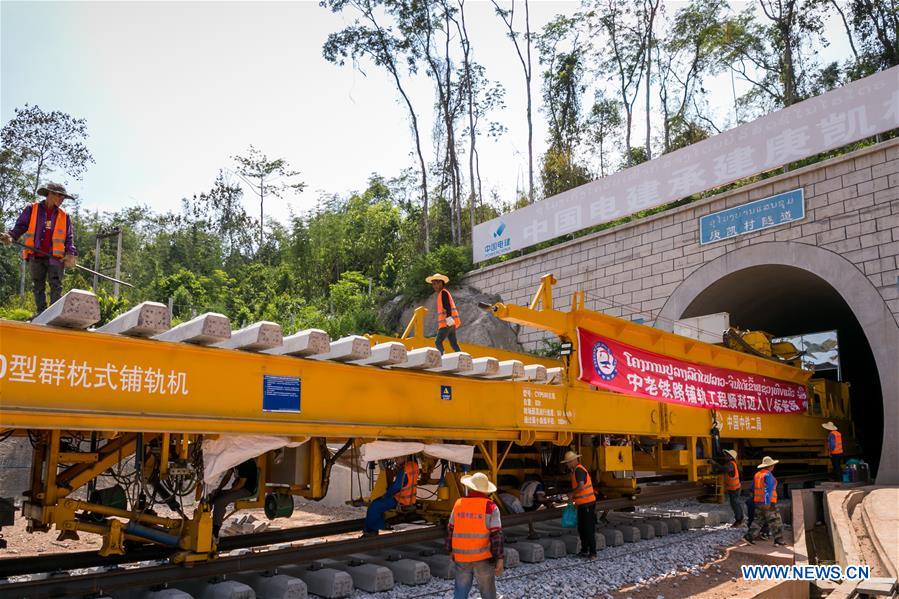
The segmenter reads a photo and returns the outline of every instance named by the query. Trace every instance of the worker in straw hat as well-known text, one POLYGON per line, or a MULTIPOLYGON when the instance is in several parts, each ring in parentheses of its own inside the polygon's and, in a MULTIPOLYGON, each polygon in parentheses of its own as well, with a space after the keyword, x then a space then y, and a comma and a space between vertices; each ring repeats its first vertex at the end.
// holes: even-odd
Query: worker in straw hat
POLYGON ((15 240, 25 247, 22 253, 22 258, 29 263, 37 315, 47 308, 46 291, 47 282, 50 288, 50 304, 54 303, 61 297, 64 268, 75 269, 77 252, 74 243, 72 222, 61 206, 64 200, 75 197, 67 193, 63 185, 56 183, 48 183, 37 190, 37 195, 47 198, 39 202, 34 202, 22 211, 12 229, 0 234, 0 244, 11 245, 15 240))
POLYGON ((454 599, 466 599, 476 578, 482 599, 497 599, 495 578, 502 573, 504 552, 502 530, 499 507, 487 497, 498 489, 484 473, 478 472, 473 474, 462 476, 460 481, 467 489, 467 495, 456 500, 447 526, 446 549, 452 556, 455 563, 455 582, 454 599))
POLYGON ((841 434, 833 423, 829 421, 821 426, 829 431, 827 442, 828 453, 830 457, 832 465, 832 475, 835 481, 840 481, 842 476, 843 448, 841 434))
POLYGON ((758 466, 758 470, 754 476, 753 487, 753 497, 756 513, 755 517, 744 539, 752 545, 765 522, 768 526, 769 532, 774 538, 774 545, 779 546, 785 545, 783 537, 783 523, 777 507, 777 481, 772 472, 773 467, 779 462, 766 455, 758 466))
POLYGON ((455 304, 451 295, 446 286, 449 282, 449 277, 439 273, 435 273, 424 280, 430 284, 437 295, 436 299, 438 330, 435 344, 440 353, 444 354, 444 340, 448 340, 454 352, 461 352, 460 348, 456 338, 456 331, 462 324, 455 304))
POLYGON ((577 509, 578 532, 581 542, 581 552, 577 555, 590 559, 596 559, 596 498, 590 475, 586 467, 580 463, 580 455, 570 450, 565 453, 562 461, 571 472, 571 484, 572 490, 569 496, 569 501, 574 503, 577 509))
POLYGON ((725 494, 733 511, 735 520, 731 527, 734 528, 742 526, 744 518, 743 509, 741 498, 741 484, 739 474, 739 467, 737 463, 737 452, 732 449, 723 450, 726 460, 723 464, 713 464, 714 469, 718 472, 722 474, 724 486, 725 494))

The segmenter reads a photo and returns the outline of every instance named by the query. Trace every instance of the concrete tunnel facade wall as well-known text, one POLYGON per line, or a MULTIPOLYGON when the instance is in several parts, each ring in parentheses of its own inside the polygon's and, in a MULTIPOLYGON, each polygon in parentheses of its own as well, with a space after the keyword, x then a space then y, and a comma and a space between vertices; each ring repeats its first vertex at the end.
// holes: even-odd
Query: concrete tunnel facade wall
MULTIPOLYGON (((528 304, 543 274, 552 273, 559 279, 553 296, 557 306, 565 310, 574 291, 585 290, 587 308, 630 319, 640 317, 670 331, 670 320, 680 318, 690 302, 716 281, 739 269, 769 264, 792 266, 811 272, 829 283, 850 307, 862 327, 876 360, 883 396, 884 437, 877 483, 899 484, 899 435, 889 433, 899 428, 899 140, 891 140, 674 209, 469 273, 463 281, 486 292, 499 294, 507 303, 528 304), (801 187, 805 190, 806 219, 703 246, 699 244, 699 220, 700 216, 801 187)), ((542 331, 522 329, 518 338, 529 351, 540 348, 541 340, 552 336, 542 331)))

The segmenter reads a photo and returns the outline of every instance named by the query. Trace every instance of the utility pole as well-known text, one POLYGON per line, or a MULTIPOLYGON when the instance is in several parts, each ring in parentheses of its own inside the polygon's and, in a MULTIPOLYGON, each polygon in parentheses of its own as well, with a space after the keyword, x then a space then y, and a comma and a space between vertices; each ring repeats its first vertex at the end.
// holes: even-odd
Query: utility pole
MULTIPOLYGON (((101 251, 104 240, 116 237, 115 279, 120 279, 122 246, 122 230, 118 227, 108 230, 102 230, 97 233, 95 249, 94 270, 102 273, 101 268, 101 251)), ((93 292, 96 294, 98 290, 99 279, 97 275, 93 276, 93 292)), ((118 283, 114 283, 113 290, 114 297, 119 297, 120 287, 118 283)))

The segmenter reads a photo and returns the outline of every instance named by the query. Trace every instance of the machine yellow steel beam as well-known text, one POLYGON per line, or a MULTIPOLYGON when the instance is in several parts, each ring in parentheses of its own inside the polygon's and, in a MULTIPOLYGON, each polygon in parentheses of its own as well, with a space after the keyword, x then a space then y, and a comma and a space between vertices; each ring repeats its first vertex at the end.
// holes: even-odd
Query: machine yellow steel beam
MULTIPOLYGON (((710 411, 592 389, 584 383, 558 386, 472 378, 400 369, 385 369, 281 356, 274 356, 0 321, 2 344, 0 378, 0 427, 11 429, 78 430, 202 434, 270 434, 296 436, 516 441, 525 444, 543 440, 564 443, 577 433, 696 437, 708 436, 711 426, 710 411), (290 377, 300 380, 300 402, 295 411, 264 411, 263 386, 267 376, 290 377)), ((584 310, 567 313, 545 308, 545 296, 538 309, 499 304, 493 307, 498 316, 570 335, 581 325, 633 345, 691 361, 728 365, 740 371, 773 374, 765 368, 784 369, 781 380, 802 380, 809 374, 789 367, 584 310)), ((822 418, 803 415, 762 415, 719 412, 719 421, 733 423, 722 430, 721 437, 823 439, 822 418)), ((177 448, 182 459, 188 454, 183 436, 177 448)), ((573 358, 569 370, 575 376, 573 358)))

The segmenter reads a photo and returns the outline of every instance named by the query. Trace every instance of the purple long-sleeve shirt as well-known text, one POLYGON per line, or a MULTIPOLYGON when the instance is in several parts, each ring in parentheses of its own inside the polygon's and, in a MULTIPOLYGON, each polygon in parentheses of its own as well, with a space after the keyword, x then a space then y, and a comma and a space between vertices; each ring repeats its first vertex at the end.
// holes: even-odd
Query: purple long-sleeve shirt
MULTIPOLYGON (((27 231, 31 217, 32 205, 29 205, 22 211, 13 227, 8 233, 15 240, 17 240, 27 231)), ((74 243, 72 224, 72 219, 68 217, 66 225, 65 254, 78 255, 74 243)), ((46 203, 43 199, 38 205, 37 223, 43 223, 45 219, 46 203)), ((37 226, 35 234, 34 247, 39 249, 41 246, 41 241, 44 230, 44 226, 37 226)), ((61 261, 51 257, 50 260, 51 264, 61 264, 61 261)))

